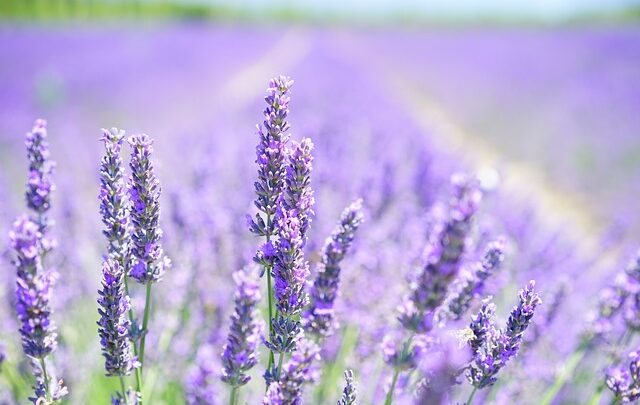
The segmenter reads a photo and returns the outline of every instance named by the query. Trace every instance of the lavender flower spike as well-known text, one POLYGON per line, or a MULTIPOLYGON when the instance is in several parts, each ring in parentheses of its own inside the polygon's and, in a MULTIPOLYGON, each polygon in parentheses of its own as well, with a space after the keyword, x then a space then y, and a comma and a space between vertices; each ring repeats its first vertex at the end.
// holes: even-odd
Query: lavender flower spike
POLYGON ((346 370, 344 374, 346 382, 346 386, 344 387, 342 396, 336 405, 355 405, 356 401, 356 389, 353 372, 352 370, 346 370))
POLYGON ((27 133, 25 142, 29 164, 29 173, 27 185, 26 199, 28 207, 36 212, 41 222, 39 225, 43 233, 48 225, 45 215, 49 210, 51 206, 51 194, 55 189, 52 178, 55 167, 55 163, 49 159, 50 152, 47 137, 46 121, 38 118, 31 132, 27 133))
POLYGON ((463 276, 459 282, 453 284, 453 292, 448 295, 442 307, 442 311, 437 315, 441 318, 448 318, 452 320, 460 320, 468 310, 474 297, 482 295, 486 279, 492 275, 499 267, 504 258, 504 240, 500 239, 497 241, 490 243, 481 262, 475 264, 474 268, 463 276))
POLYGON ((124 165, 121 155, 121 149, 124 139, 124 131, 114 128, 110 130, 103 129, 103 134, 100 140, 104 142, 105 154, 101 160, 100 175, 101 186, 99 196, 102 221, 105 226, 103 232, 109 243, 108 249, 109 255, 119 262, 126 274, 129 266, 130 231, 129 226, 129 204, 126 192, 124 165))
POLYGON ((221 379, 235 389, 249 382, 250 377, 247 373, 258 361, 257 349, 260 342, 264 324, 258 320, 259 313, 257 306, 260 300, 259 284, 249 270, 241 270, 234 273, 233 277, 237 287, 234 298, 235 304, 235 310, 231 317, 231 324, 227 342, 223 349, 222 359, 223 365, 221 379))
POLYGON ((313 208, 315 201, 313 195, 313 191, 310 186, 310 176, 312 171, 312 167, 313 155, 312 157, 313 144, 310 139, 306 138, 299 143, 293 142, 292 149, 289 156, 289 162, 286 167, 285 184, 278 209, 290 211, 298 218, 300 225, 300 232, 303 245, 304 248, 307 239, 306 234, 310 226, 311 220, 311 216, 314 215, 313 208))
POLYGON ((102 348, 102 353, 105 359, 106 376, 124 376, 129 375, 137 363, 131 352, 131 348, 128 333, 130 322, 126 314, 130 307, 129 298, 125 293, 124 282, 124 270, 118 261, 112 258, 108 258, 103 261, 102 272, 102 288, 99 292, 100 296, 98 300, 100 318, 98 322, 100 341, 102 348))
POLYGON ((299 343, 290 360, 283 366, 282 373, 278 382, 278 389, 282 397, 282 404, 291 405, 298 405, 302 404, 303 387, 305 383, 315 381, 318 373, 312 364, 320 359, 319 351, 319 347, 314 343, 303 338, 299 343))
POLYGON ((462 175, 455 175, 452 179, 453 193, 446 221, 436 227, 432 233, 427 250, 427 255, 425 267, 410 287, 410 293, 400 308, 399 320, 405 328, 414 332, 423 333, 430 331, 434 325, 434 317, 435 311, 444 301, 450 284, 454 280, 458 273, 462 256, 465 250, 468 234, 471 228, 471 221, 478 208, 482 195, 477 181, 462 175))
POLYGON ((310 304, 304 315, 303 324, 305 331, 320 336, 327 336, 335 329, 334 312, 334 302, 338 292, 339 280, 341 269, 340 264, 350 247, 356 232, 363 220, 362 209, 362 200, 358 199, 351 204, 343 211, 338 225, 326 242, 323 248, 321 262, 319 266, 318 273, 310 290, 310 304))
POLYGON ((275 224, 272 218, 276 215, 277 202, 283 189, 286 166, 286 146, 289 136, 287 132, 289 128, 287 117, 289 112, 288 107, 290 96, 290 88, 294 82, 287 77, 281 76, 271 80, 265 99, 267 106, 264 111, 264 120, 263 125, 257 127, 260 141, 256 149, 256 162, 258 166, 258 181, 254 184, 257 197, 255 204, 259 211, 267 215, 266 222, 258 212, 253 220, 249 215, 248 221, 251 232, 258 236, 265 236, 269 237, 275 234, 275 224))
POLYGON ((141 284, 154 283, 160 281, 166 269, 170 267, 170 260, 165 256, 161 245, 162 231, 159 225, 160 208, 159 203, 161 188, 158 180, 155 175, 153 165, 150 159, 153 149, 153 140, 145 134, 130 136, 128 141, 132 148, 130 165, 131 171, 129 190, 132 206, 131 218, 134 229, 132 239, 132 250, 133 262, 129 274, 141 284))
POLYGON ((630 402, 637 401, 640 397, 640 351, 636 350, 629 354, 629 363, 628 367, 612 367, 607 371, 606 384, 613 393, 615 397, 616 401, 630 402))
POLYGON ((511 358, 515 357, 520 347, 523 335, 530 323, 536 308, 542 302, 534 290, 535 282, 531 280, 526 287, 520 292, 518 305, 513 308, 505 328, 499 331, 491 326, 488 327, 483 344, 478 348, 475 339, 470 342, 475 352, 474 357, 467 371, 467 378, 474 387, 481 389, 493 385, 497 380, 497 374, 511 358))
POLYGON ((489 338, 495 334, 495 329, 493 323, 493 318, 495 315, 496 309, 496 305, 491 301, 491 297, 489 297, 483 301, 478 313, 474 316, 472 318, 469 328, 473 335, 468 342, 474 354, 478 353, 483 345, 489 338))
POLYGON ((40 226, 24 215, 15 220, 13 229, 10 233, 11 246, 16 254, 15 264, 17 269, 16 294, 16 309, 20 326, 21 339, 24 353, 30 358, 36 381, 34 388, 35 392, 34 403, 50 404, 66 395, 67 389, 60 380, 52 387, 53 376, 46 371, 46 357, 57 348, 57 334, 55 325, 51 317, 52 313, 50 302, 52 287, 57 277, 57 273, 53 271, 45 272, 41 260, 43 253, 40 226))
POLYGON ((16 253, 15 263, 17 270, 16 297, 16 308, 21 327, 22 343, 25 354, 30 357, 39 360, 43 359, 57 348, 57 335, 55 325, 51 319, 51 310, 50 306, 51 288, 56 276, 55 273, 45 273, 41 262, 39 246, 39 240, 42 236, 38 225, 26 216, 21 216, 15 222, 10 235, 11 245, 16 253))
POLYGON ((283 405, 283 399, 282 394, 280 390, 278 382, 272 382, 268 387, 268 388, 263 399, 263 405, 283 405))

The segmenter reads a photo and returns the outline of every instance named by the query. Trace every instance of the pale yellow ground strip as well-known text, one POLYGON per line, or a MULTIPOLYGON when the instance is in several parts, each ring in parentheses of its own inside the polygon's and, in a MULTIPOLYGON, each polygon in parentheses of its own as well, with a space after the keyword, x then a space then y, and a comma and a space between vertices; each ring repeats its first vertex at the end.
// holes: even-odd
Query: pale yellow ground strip
POLYGON ((540 214, 539 219, 552 230, 562 229, 575 247, 578 255, 593 264, 590 270, 597 274, 601 271, 611 272, 617 262, 621 245, 611 247, 605 252, 600 251, 606 225, 588 210, 587 204, 578 197, 556 186, 545 177, 544 169, 535 164, 512 160, 499 153, 497 148, 480 135, 465 130, 451 118, 449 114, 435 102, 411 80, 411 76, 401 66, 377 52, 368 49, 366 44, 344 33, 336 35, 335 42, 341 50, 352 56, 357 51, 358 57, 370 62, 361 64, 370 66, 388 89, 390 94, 397 97, 418 125, 428 133, 435 147, 441 150, 453 153, 458 156, 473 170, 479 171, 488 168, 499 168, 501 189, 520 198, 526 198, 540 214))

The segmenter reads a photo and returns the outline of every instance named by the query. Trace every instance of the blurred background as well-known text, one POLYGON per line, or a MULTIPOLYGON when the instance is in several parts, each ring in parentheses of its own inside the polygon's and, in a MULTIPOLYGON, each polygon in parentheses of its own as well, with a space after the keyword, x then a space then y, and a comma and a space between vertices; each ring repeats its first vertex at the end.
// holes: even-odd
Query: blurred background
MULTIPOLYGON (((478 172, 488 190, 500 189, 486 205, 489 219, 480 223, 486 233, 506 232, 520 243, 521 256, 512 263, 516 269, 499 283, 513 287, 506 299, 534 273, 545 279, 548 293, 569 276, 577 293, 566 304, 563 341, 547 355, 557 360, 570 351, 584 319, 573 316, 621 266, 637 246, 640 223, 640 0, 429 0, 305 0, 138 1, 112 0, 0 0, 0 233, 6 236, 14 216, 23 211, 26 165, 23 138, 36 118, 47 118, 53 159, 58 162, 54 208, 60 245, 57 263, 64 281, 55 302, 62 343, 58 361, 73 393, 72 403, 88 403, 87 398, 107 398, 111 383, 103 377, 97 338, 78 325, 93 325, 100 256, 104 251, 97 199, 100 128, 117 126, 131 133, 145 132, 155 138, 155 158, 163 188, 163 215, 167 245, 177 270, 168 277, 156 313, 163 315, 162 328, 154 331, 156 369, 150 372, 157 391, 153 403, 180 403, 185 396, 184 378, 197 362, 196 348, 210 342, 216 357, 223 339, 200 325, 214 325, 224 333, 231 293, 229 273, 251 260, 255 243, 243 225, 253 197, 255 124, 262 122, 263 97, 269 78, 283 73, 294 78, 291 119, 293 138, 311 137, 316 144, 314 181, 318 206, 309 251, 318 250, 341 210, 355 196, 365 196, 371 224, 351 265, 357 270, 344 283, 361 291, 359 274, 376 275, 376 308, 362 297, 345 297, 343 319, 360 331, 357 354, 361 374, 381 377, 379 357, 380 326, 388 324, 406 283, 394 271, 411 267, 407 252, 417 252, 425 237, 417 219, 438 199, 450 173, 459 170, 478 172), (188 289, 194 277, 205 277, 201 292, 188 289), (191 317, 171 309, 190 305, 191 317), (101 383, 86 384, 88 377, 101 383)), ((0 337, 11 350, 0 385, 22 399, 28 389, 10 306, 14 271, 5 259, 2 268, 0 323, 7 322, 0 337)), ((540 370, 539 384, 530 384, 535 399, 552 377, 540 370)), ((332 353, 342 362, 340 340, 335 340, 332 353)), ((364 396, 375 403, 379 391, 364 396)))

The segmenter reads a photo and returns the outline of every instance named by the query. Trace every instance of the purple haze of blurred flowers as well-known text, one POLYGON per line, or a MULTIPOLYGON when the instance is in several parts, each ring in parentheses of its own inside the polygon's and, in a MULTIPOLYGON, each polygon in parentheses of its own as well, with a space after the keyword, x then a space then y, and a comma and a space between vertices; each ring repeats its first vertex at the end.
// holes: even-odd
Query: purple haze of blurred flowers
POLYGON ((160 184, 155 174, 153 165, 150 159, 153 149, 153 140, 145 134, 130 136, 128 141, 132 148, 130 165, 131 171, 131 177, 129 187, 129 192, 132 206, 131 217, 134 231, 132 237, 132 254, 134 259, 129 275, 142 284, 159 282, 165 272, 171 265, 170 260, 165 256, 161 245, 162 231, 159 225, 160 208, 159 201, 161 190, 160 184))
POLYGON ((409 330, 419 333, 429 332, 434 326, 434 317, 435 311, 444 301, 450 284, 458 274, 462 256, 464 253, 472 218, 476 212, 482 196, 477 181, 462 175, 455 175, 452 179, 453 192, 448 215, 445 221, 436 225, 431 235, 426 254, 426 264, 416 280, 410 284, 410 294, 400 309, 399 319, 403 326, 409 330))
POLYGON ((363 220, 362 209, 362 200, 358 199, 348 206, 342 213, 338 225, 323 247, 321 260, 316 277, 310 289, 310 304, 303 317, 303 325, 306 332, 321 336, 328 336, 336 327, 334 317, 334 302, 337 297, 341 270, 340 264, 352 244, 356 232, 363 220))
POLYGON ((227 342, 223 349, 222 358, 223 366, 221 380, 236 388, 246 384, 252 378, 246 373, 258 362, 258 354, 257 350, 262 337, 263 323, 258 319, 259 313, 257 306, 260 300, 259 285, 251 270, 246 269, 234 272, 233 277, 236 284, 236 290, 234 298, 236 308, 231 316, 231 323, 227 342))
POLYGON ((130 374, 138 361, 132 356, 129 335, 130 322, 126 314, 130 307, 129 298, 126 294, 124 284, 125 273, 123 268, 115 258, 107 258, 103 260, 102 271, 102 288, 99 292, 100 297, 98 299, 100 319, 98 322, 100 341, 102 348, 102 353, 105 359, 105 368, 108 376, 125 376, 130 374))
POLYGON ((537 306, 541 304, 541 300, 534 290, 535 282, 531 280, 519 295, 519 302, 512 310, 505 328, 501 330, 496 330, 491 321, 496 308, 489 303, 484 303, 480 314, 473 318, 470 328, 474 335, 469 343, 475 354, 466 374, 469 381, 475 388, 481 389, 496 384, 498 371, 503 368, 510 359, 517 355, 525 331, 530 323, 537 306))

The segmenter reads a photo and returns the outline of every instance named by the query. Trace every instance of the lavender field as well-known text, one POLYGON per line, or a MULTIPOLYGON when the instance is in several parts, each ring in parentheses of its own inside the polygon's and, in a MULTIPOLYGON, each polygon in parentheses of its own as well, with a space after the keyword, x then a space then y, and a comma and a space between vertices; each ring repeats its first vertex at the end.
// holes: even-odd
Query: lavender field
POLYGON ((633 26, 518 28, 354 28, 233 24, 4 25, 0 27, 0 286, 0 404, 606 404, 638 401, 640 393, 640 245, 640 29, 633 26))

